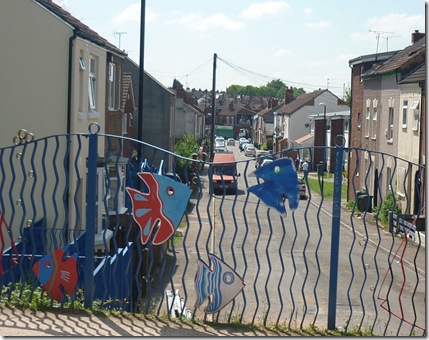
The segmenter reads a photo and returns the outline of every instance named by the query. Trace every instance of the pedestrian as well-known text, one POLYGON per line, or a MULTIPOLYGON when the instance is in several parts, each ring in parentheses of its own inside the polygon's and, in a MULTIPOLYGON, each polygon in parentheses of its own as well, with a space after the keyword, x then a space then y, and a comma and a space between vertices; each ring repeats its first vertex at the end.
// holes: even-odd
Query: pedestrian
POLYGON ((295 162, 295 166, 297 173, 299 170, 300 162, 299 158, 296 158, 295 162))
POLYGON ((304 180, 307 179, 308 175, 308 163, 306 159, 302 165, 302 169, 304 173, 304 180))

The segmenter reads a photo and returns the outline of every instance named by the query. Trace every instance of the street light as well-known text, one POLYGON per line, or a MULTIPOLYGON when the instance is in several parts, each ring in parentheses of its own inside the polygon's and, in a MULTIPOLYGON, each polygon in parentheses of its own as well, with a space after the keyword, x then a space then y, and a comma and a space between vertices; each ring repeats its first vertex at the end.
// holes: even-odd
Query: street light
POLYGON ((327 144, 326 141, 327 137, 326 120, 326 103, 323 102, 318 104, 320 105, 318 106, 323 105, 324 107, 324 140, 324 147, 325 147, 323 151, 323 162, 322 167, 323 165, 322 172, 322 191, 323 193, 324 184, 324 180, 323 175, 324 169, 326 162, 326 148, 327 144))
POLYGON ((273 112, 274 120, 273 137, 273 155, 276 151, 276 147, 275 149, 276 143, 276 134, 277 122, 277 118, 278 112, 274 111, 276 112, 273 112))

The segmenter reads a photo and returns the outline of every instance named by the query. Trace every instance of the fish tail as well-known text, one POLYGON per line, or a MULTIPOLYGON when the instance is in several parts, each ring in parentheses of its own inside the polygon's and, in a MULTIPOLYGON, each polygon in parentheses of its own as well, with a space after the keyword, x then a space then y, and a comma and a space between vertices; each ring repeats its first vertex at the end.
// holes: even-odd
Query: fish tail
POLYGON ((210 286, 210 282, 209 279, 210 275, 210 271, 205 265, 200 262, 199 261, 197 271, 194 282, 197 295, 197 300, 195 304, 195 307, 199 307, 206 299, 210 294, 209 290, 210 286))

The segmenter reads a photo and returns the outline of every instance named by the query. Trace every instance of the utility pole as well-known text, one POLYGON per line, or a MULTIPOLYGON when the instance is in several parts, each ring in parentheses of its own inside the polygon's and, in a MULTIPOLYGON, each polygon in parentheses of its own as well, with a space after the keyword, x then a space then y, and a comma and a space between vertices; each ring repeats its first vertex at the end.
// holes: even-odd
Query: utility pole
POLYGON ((214 54, 213 70, 212 91, 212 119, 211 130, 210 151, 210 160, 212 163, 214 156, 214 144, 215 124, 215 116, 216 110, 215 106, 216 99, 215 95, 216 81, 216 71, 217 55, 215 52, 214 54))

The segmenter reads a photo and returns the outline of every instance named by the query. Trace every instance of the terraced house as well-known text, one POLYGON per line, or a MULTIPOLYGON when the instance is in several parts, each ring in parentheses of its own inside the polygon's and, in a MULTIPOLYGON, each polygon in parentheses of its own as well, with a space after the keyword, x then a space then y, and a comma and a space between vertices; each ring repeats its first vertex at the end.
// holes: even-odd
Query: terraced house
MULTIPOLYGON (((360 161, 357 174, 349 173, 349 184, 353 181, 357 188, 368 188, 369 195, 373 197, 372 205, 377 206, 381 204, 380 200, 391 189, 396 193, 402 213, 409 214, 417 214, 422 202, 419 198, 419 193, 424 191, 424 176, 419 170, 417 166, 405 166, 405 162, 394 162, 392 157, 384 157, 381 153, 397 155, 407 161, 417 164, 425 165, 425 150, 424 146, 426 131, 425 127, 426 113, 425 95, 426 91, 425 64, 426 49, 425 42, 425 34, 417 31, 411 35, 411 44, 402 50, 374 55, 359 57, 349 61, 352 71, 352 111, 350 143, 352 147, 360 147, 377 152, 366 152, 360 161)), ((353 169, 357 159, 350 159, 353 169)), ((349 185, 349 196, 354 188, 349 185)))

